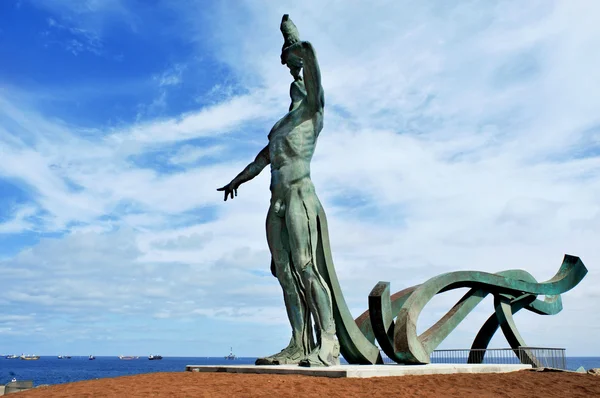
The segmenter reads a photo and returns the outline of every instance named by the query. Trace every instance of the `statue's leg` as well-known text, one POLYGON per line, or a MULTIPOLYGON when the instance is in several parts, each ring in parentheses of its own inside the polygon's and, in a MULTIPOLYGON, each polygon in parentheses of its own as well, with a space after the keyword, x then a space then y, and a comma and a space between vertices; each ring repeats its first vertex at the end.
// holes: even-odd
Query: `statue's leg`
POLYGON ((289 238, 293 266, 301 276, 307 301, 318 330, 319 340, 316 347, 307 358, 299 363, 304 366, 330 366, 339 364, 339 344, 335 336, 335 325, 333 315, 331 294, 329 288, 317 270, 316 253, 318 239, 317 218, 319 203, 311 186, 294 188, 290 194, 286 216, 286 222, 289 238))
POLYGON ((275 274, 282 288, 287 313, 292 329, 292 335, 289 345, 280 352, 270 356, 257 359, 256 364, 260 365, 295 364, 299 363, 301 359, 305 358, 315 346, 311 329, 310 314, 301 284, 302 284, 300 276, 290 264, 291 260, 288 235, 284 217, 275 214, 274 209, 269 209, 266 225, 268 243, 275 269, 275 274))

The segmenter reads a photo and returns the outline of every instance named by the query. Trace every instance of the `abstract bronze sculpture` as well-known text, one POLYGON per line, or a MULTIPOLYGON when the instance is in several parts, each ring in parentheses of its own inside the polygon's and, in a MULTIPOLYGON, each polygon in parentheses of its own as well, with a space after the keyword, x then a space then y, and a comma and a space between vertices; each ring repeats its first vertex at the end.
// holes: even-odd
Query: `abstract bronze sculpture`
MULTIPOLYGON (((565 255, 562 265, 554 277, 545 282, 539 283, 528 273, 522 270, 511 270, 499 272, 495 274, 473 271, 451 272, 434 277, 422 284, 405 289, 391 296, 388 282, 379 282, 369 295, 369 310, 357 318, 360 329, 372 342, 376 339, 382 349, 389 358, 399 363, 412 364, 430 363, 429 355, 467 315, 489 294, 493 294, 495 311, 481 328, 472 345, 473 350, 486 349, 497 329, 501 328, 510 346, 515 350, 526 345, 516 327, 512 315, 523 308, 542 315, 554 315, 562 310, 561 294, 571 289, 579 283, 588 271, 578 257, 565 255), (466 287, 470 289, 440 320, 419 336, 416 331, 417 318, 425 305, 436 295, 453 289, 466 287), (545 295, 544 301, 537 299, 537 295, 545 295)), ((537 365, 537 360, 533 355, 524 351, 519 357, 523 363, 537 365)), ((484 356, 476 356, 472 350, 468 363, 480 363, 484 356)))
MULTIPOLYGON (((560 295, 576 286, 588 272, 579 258, 567 255, 558 273, 547 282, 539 283, 524 270, 509 270, 495 274, 473 271, 453 272, 437 276, 420 285, 405 289, 391 296, 388 282, 379 282, 369 295, 369 309, 355 320, 348 309, 333 265, 326 216, 310 178, 310 164, 323 123, 324 97, 319 67, 314 49, 309 42, 300 40, 297 28, 286 14, 282 19, 280 27, 284 40, 280 61, 288 67, 293 78, 290 89, 291 104, 288 113, 275 124, 268 135, 268 143, 250 164, 228 184, 217 190, 224 192, 224 201, 237 195, 237 187, 257 176, 267 165, 271 165, 271 202, 266 221, 267 238, 271 255, 271 270, 283 289, 285 306, 292 329, 292 336, 288 346, 276 354, 258 359, 255 363, 264 365, 297 364, 304 366, 330 366, 339 364, 340 352, 350 364, 383 364, 376 341, 389 358, 399 363, 412 364, 428 363, 430 354, 484 297, 491 293, 494 297, 495 314, 490 317, 477 335, 472 348, 486 348, 495 332, 500 327, 513 350, 525 345, 514 324, 512 314, 524 308, 539 314, 555 314, 562 309, 560 295), (464 286, 471 289, 446 315, 419 337, 416 332, 417 317, 429 300, 440 293, 464 286), (545 295, 544 301, 538 300, 536 295, 545 295), (311 332, 315 321, 315 335, 311 332)), ((526 355, 522 361, 535 364, 536 358, 526 355)), ((470 362, 482 361, 473 357, 470 362)))

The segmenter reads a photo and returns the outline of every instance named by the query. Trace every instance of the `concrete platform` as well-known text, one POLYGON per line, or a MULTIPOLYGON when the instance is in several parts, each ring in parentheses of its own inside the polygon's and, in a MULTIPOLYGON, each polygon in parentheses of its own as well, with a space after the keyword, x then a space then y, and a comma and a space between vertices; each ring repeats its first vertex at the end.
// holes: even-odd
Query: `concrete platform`
POLYGON ((267 365, 187 365, 185 371, 200 372, 250 373, 257 374, 287 374, 337 378, 361 378, 395 376, 414 375, 448 374, 463 373, 503 373, 531 369, 531 365, 513 364, 440 364, 412 365, 384 364, 386 365, 345 365, 329 367, 315 368, 300 367, 295 365, 281 365, 277 366, 267 365))

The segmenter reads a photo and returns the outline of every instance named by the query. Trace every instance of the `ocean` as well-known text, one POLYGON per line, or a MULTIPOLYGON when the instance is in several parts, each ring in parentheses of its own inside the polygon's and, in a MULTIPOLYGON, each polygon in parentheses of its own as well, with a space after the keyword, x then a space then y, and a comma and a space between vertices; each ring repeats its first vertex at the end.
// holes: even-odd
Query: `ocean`
MULTIPOLYGON (((256 357, 240 358, 229 360, 219 357, 165 357, 161 360, 148 360, 146 356, 135 360, 121 360, 115 356, 98 357, 94 360, 88 360, 88 357, 73 357, 69 359, 59 359, 55 356, 43 356, 39 360, 31 361, 16 359, 6 359, 0 356, 0 385, 6 384, 14 378, 18 380, 32 380, 35 386, 46 384, 51 385, 86 380, 156 372, 177 372, 184 371, 186 365, 254 364, 256 357)), ((586 370, 592 368, 600 368, 600 357, 567 357, 567 368, 574 371, 582 365, 586 370)))

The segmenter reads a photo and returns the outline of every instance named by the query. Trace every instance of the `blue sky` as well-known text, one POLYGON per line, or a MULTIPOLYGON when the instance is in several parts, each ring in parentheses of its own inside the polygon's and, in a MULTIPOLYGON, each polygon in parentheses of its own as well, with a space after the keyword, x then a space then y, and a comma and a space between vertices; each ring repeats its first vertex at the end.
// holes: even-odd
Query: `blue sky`
MULTIPOLYGON (((287 344, 290 332, 278 283, 271 275, 263 222, 269 203, 268 171, 240 188, 237 199, 224 203, 216 188, 230 181, 266 143, 268 131, 289 106, 289 71, 279 63, 281 14, 290 13, 303 39, 312 41, 319 57, 326 99, 325 125, 312 164, 313 179, 328 215, 336 269, 349 306, 356 317, 366 309, 368 293, 379 280, 390 281, 396 291, 444 272, 471 269, 491 272, 522 267, 541 281, 552 277, 566 253, 580 256, 590 271, 582 283, 563 297, 564 312, 550 317, 521 313, 516 316, 523 338, 532 345, 566 347, 569 355, 600 355, 598 301, 600 250, 600 91, 600 31, 594 18, 600 5, 589 1, 474 1, 467 3, 400 1, 374 3, 259 1, 6 0, 0 3, 0 268, 4 288, 0 300, 0 353, 139 355, 215 356, 228 354, 230 345, 241 357, 272 354, 287 344)), ((489 298, 443 343, 442 348, 467 348, 493 307, 489 298)), ((418 320, 420 332, 440 318, 458 293, 447 293, 431 302, 418 320)), ((506 347, 502 335, 492 345, 506 347)))

